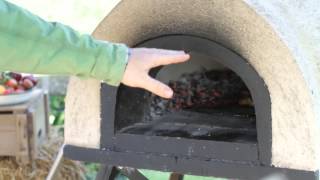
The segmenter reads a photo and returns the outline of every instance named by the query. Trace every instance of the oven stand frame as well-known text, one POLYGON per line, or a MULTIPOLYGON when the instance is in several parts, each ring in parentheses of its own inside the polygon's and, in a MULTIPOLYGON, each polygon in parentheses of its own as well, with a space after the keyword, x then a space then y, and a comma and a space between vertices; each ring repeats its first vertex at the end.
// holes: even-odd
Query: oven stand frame
MULTIPOLYGON (((208 176, 214 176, 224 178, 228 178, 244 180, 265 180, 278 178, 280 180, 319 180, 319 171, 309 171, 290 169, 266 166, 255 162, 241 161, 227 161, 211 159, 213 160, 206 160, 194 158, 178 158, 175 156, 162 155, 149 153, 126 152, 114 151, 106 149, 102 150, 103 149, 86 148, 69 145, 65 145, 64 150, 64 156, 71 159, 99 163, 104 164, 104 172, 107 168, 109 173, 115 173, 109 170, 117 166, 134 167, 140 169, 150 169, 162 171, 167 171, 169 169, 180 174, 190 174, 187 172, 192 172, 193 175, 208 176)), ((131 178, 130 180, 139 180, 137 179, 131 178)), ((107 177, 106 175, 101 177, 107 177)))

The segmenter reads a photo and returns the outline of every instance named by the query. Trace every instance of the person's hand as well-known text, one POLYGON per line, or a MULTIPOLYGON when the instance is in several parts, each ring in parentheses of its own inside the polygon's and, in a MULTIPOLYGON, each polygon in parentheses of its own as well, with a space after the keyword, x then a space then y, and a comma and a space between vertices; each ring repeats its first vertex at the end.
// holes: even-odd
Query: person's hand
POLYGON ((160 49, 140 48, 130 48, 130 54, 128 62, 123 78, 121 82, 127 86, 143 88, 155 94, 164 98, 170 98, 174 95, 172 89, 163 83, 159 81, 154 79, 148 75, 150 69, 158 66, 179 63, 186 61, 191 57, 183 51, 165 50, 160 49))

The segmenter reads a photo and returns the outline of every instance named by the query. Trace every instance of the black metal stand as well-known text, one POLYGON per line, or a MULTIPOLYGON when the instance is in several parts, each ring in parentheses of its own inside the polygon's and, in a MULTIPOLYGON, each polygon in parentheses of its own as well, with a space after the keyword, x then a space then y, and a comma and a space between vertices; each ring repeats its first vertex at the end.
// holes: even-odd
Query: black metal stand
MULTIPOLYGON (((77 146, 66 145, 64 148, 64 153, 66 157, 77 160, 95 162, 103 163, 107 162, 114 165, 119 165, 144 169, 150 169, 164 171, 171 171, 178 172, 182 174, 190 174, 204 176, 212 176, 232 179, 251 180, 261 180, 265 178, 299 180, 319 180, 319 171, 307 171, 266 166, 252 162, 238 161, 221 161, 213 159, 189 158, 183 157, 165 156, 157 154, 144 153, 128 152, 117 152, 108 150, 104 150, 75 147, 77 146)), ((105 174, 104 179, 100 178, 99 180, 112 180, 109 171, 104 170, 102 174, 105 174), (108 173, 110 178, 108 179, 108 173)), ((130 176, 129 179, 134 180, 134 176, 130 176)))

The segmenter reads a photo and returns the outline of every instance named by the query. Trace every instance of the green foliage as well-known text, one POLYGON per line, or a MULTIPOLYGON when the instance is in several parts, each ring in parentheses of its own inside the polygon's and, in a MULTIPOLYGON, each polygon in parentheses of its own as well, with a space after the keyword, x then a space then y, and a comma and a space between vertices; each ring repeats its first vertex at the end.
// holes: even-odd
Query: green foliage
MULTIPOLYGON (((170 175, 170 173, 168 172, 163 172, 151 170, 141 169, 140 172, 149 179, 152 180, 164 180, 169 179, 170 175)), ((196 176, 188 175, 184 175, 184 176, 183 180, 226 180, 224 179, 212 177, 206 177, 196 176)))
POLYGON ((95 28, 98 24, 105 16, 120 0, 95 0, 93 1, 85 0, 27 0, 8 0, 11 2, 26 9, 35 14, 48 21, 57 22, 65 24, 70 26, 74 29, 83 33, 91 33, 95 28))
POLYGON ((100 165, 101 164, 93 163, 84 163, 85 167, 85 171, 86 171, 85 175, 87 180, 94 180, 96 176, 98 171, 99 171, 100 165))
POLYGON ((65 96, 61 95, 51 95, 50 98, 50 124, 54 126, 59 126, 64 125, 64 117, 65 101, 64 103, 65 96))

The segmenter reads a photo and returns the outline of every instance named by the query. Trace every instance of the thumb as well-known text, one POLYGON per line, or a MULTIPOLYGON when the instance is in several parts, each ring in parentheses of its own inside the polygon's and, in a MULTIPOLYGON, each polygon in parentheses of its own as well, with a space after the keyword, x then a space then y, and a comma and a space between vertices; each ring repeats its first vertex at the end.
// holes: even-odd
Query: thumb
POLYGON ((164 98, 171 98, 173 95, 173 91, 170 87, 163 83, 159 81, 148 76, 146 82, 143 87, 147 90, 155 94, 164 98))

